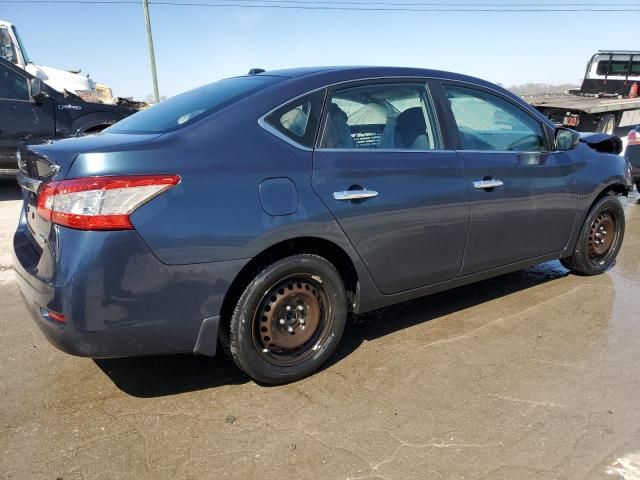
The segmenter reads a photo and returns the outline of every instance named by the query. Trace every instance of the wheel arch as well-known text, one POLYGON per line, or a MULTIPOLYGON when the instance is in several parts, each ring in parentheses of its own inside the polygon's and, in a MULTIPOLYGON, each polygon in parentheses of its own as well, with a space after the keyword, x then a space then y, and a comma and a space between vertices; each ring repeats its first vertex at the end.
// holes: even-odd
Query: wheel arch
POLYGON ((80 135, 99 131, 112 125, 115 121, 113 114, 106 112, 89 112, 74 119, 71 126, 70 132, 75 135, 80 135))
POLYGON ((271 263, 286 257, 303 253, 319 255, 333 264, 342 278, 346 289, 351 309, 357 309, 359 293, 359 277, 355 262, 345 250, 333 241, 320 237, 306 236, 287 239, 274 244, 259 253, 248 262, 235 277, 227 291, 220 309, 221 327, 228 322, 239 299, 246 287, 259 272, 271 263))
POLYGON ((599 200, 608 195, 623 196, 628 196, 629 192, 629 188, 620 180, 617 179, 605 185, 600 187, 595 195, 589 203, 587 208, 582 211, 577 218, 577 222, 570 241, 562 252, 561 258, 563 258, 571 255, 575 248, 581 230, 588 215, 599 200))

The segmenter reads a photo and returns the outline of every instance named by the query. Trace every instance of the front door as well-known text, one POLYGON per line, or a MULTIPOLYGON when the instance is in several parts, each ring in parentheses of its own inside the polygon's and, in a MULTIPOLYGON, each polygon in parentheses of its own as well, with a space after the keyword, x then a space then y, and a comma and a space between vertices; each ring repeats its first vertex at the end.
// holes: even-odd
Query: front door
POLYGON ((461 275, 470 274, 500 266, 560 252, 565 246, 571 234, 577 207, 577 192, 572 159, 569 153, 552 151, 541 121, 508 97, 484 88, 445 82, 443 87, 454 122, 458 129, 460 146, 458 153, 464 165, 470 198, 470 226, 461 275))
POLYGON ((444 151, 431 100, 425 83, 378 82, 353 85, 330 91, 325 106, 319 147, 314 151, 312 181, 314 189, 337 220, 363 261, 381 293, 390 294, 454 278, 459 274, 467 231, 469 210, 466 184, 462 164, 455 151, 444 151))
POLYGON ((16 169, 16 151, 21 144, 34 143, 44 139, 53 137, 55 123, 53 105, 51 99, 45 98, 42 103, 37 103, 30 98, 28 78, 10 67, 6 63, 0 63, 0 163, 0 168, 11 169, 16 169))

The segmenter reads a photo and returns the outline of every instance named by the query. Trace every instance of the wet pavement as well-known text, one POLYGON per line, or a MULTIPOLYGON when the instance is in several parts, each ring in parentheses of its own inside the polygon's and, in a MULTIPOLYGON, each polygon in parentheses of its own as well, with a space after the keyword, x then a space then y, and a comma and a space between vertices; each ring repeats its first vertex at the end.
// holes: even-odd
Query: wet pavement
POLYGON ((305 380, 282 387, 260 387, 246 378, 223 356, 212 358, 181 356, 95 361, 67 356, 50 346, 25 312, 11 270, 6 268, 11 234, 18 212, 17 192, 7 183, 0 185, 0 478, 23 479, 444 479, 640 479, 640 203, 628 201, 626 239, 617 265, 608 273, 595 277, 572 276, 557 261, 361 316, 349 324, 337 354, 324 370, 305 380))

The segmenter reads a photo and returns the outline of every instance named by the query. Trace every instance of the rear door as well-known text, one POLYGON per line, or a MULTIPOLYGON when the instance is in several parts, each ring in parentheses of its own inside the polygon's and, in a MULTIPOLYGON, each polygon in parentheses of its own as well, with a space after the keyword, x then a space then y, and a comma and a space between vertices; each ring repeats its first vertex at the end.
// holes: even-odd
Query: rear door
POLYGON ((426 81, 381 81, 361 82, 330 90, 325 105, 318 147, 314 150, 312 184, 321 199, 337 220, 365 264, 378 288, 386 295, 454 278, 459 274, 467 231, 469 210, 466 184, 462 164, 455 151, 445 149, 426 81))
POLYGON ((468 239, 461 274, 465 275, 513 263, 561 252, 570 237, 576 213, 577 197, 573 163, 569 153, 553 151, 546 131, 541 121, 506 95, 478 86, 453 82, 443 82, 442 86, 453 128, 458 130, 459 142, 458 154, 464 165, 470 198, 470 219, 468 239))
POLYGON ((17 71, 6 62, 0 62, 0 169, 17 169, 17 161, 16 154, 18 146, 31 142, 36 143, 42 139, 54 137, 54 129, 55 125, 53 104, 50 99, 44 99, 42 103, 36 103, 30 99, 28 76, 17 71))

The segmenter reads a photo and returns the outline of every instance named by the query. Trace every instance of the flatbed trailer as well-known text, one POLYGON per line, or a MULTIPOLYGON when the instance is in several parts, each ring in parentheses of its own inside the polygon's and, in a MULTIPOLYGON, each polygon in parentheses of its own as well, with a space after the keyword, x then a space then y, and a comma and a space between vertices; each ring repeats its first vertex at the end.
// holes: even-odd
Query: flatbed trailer
POLYGON ((583 131, 593 131, 611 133, 618 127, 630 127, 640 124, 640 98, 638 98, 638 87, 640 83, 640 51, 600 51, 589 60, 581 88, 564 94, 554 95, 546 95, 524 98, 531 104, 557 124, 583 131))

